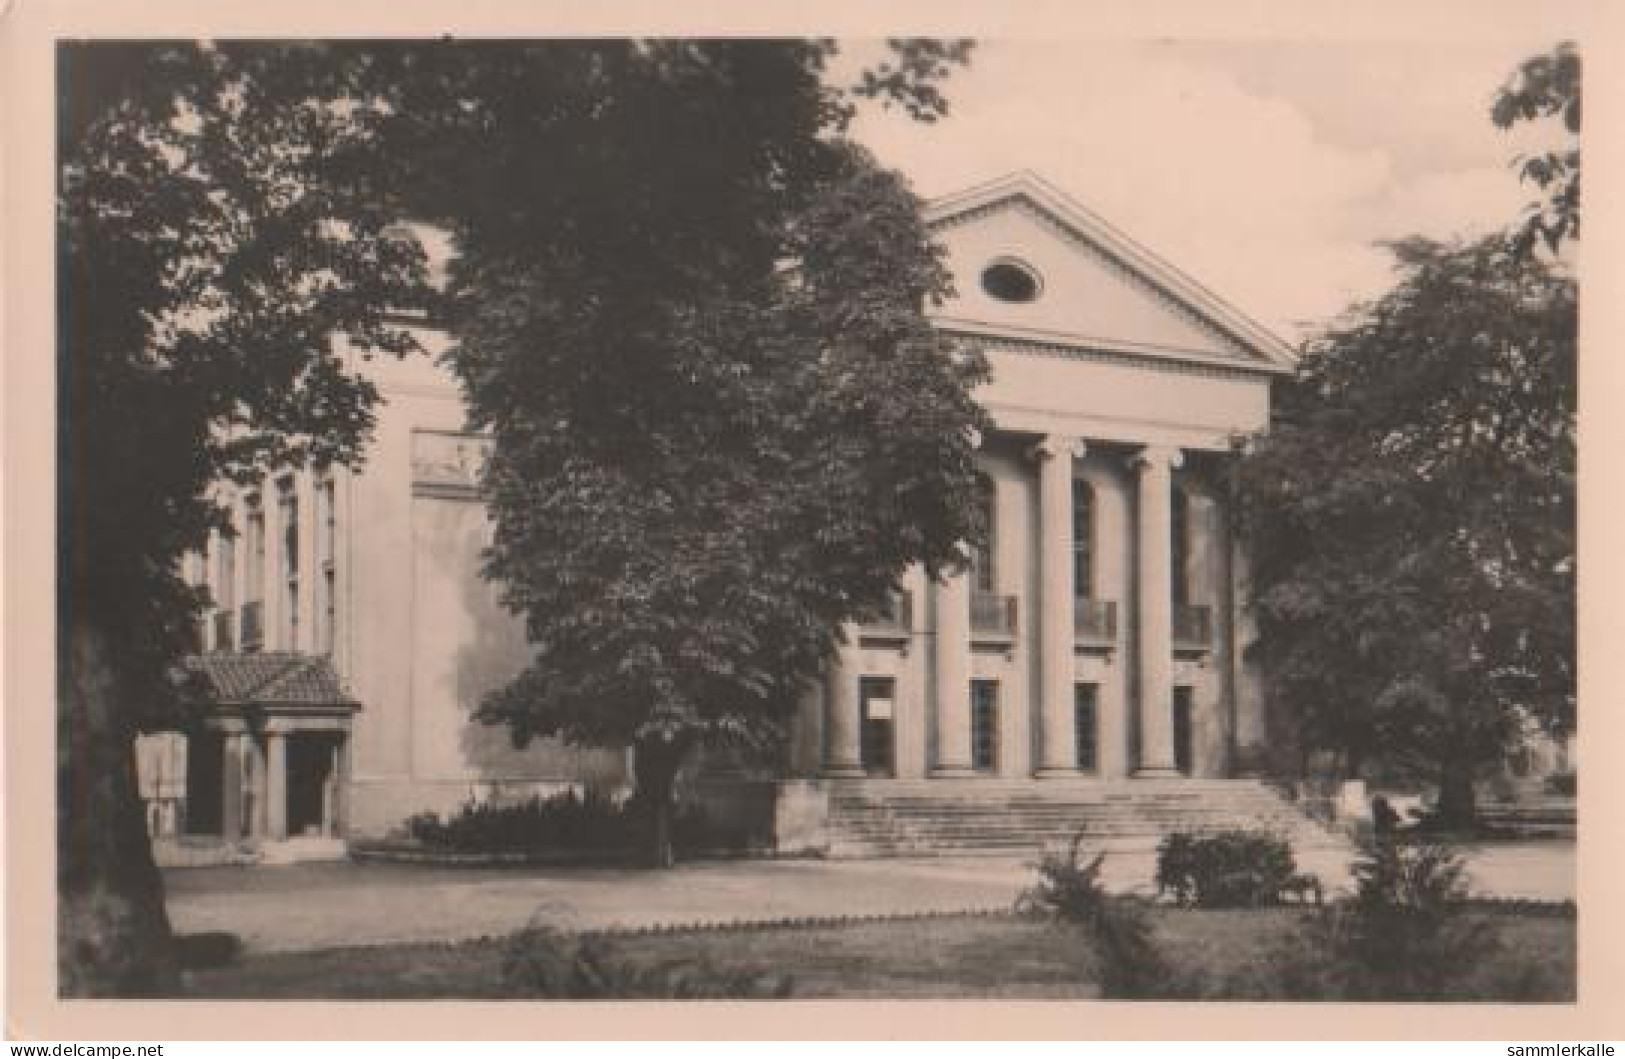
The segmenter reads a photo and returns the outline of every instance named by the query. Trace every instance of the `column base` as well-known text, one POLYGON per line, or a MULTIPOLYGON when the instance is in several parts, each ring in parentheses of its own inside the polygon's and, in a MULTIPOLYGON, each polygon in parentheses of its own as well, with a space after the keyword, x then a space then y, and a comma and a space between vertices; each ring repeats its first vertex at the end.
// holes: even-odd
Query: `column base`
POLYGON ((1135 779, 1175 779, 1184 778, 1184 774, 1178 768, 1171 766, 1147 766, 1135 770, 1132 775, 1135 779))
POLYGON ((836 779, 846 779, 865 778, 869 775, 862 766, 833 766, 824 770, 821 775, 825 778, 836 779))
POLYGON ((979 774, 972 768, 968 766, 942 766, 930 770, 928 774, 929 778, 974 778, 979 774))
POLYGON ((1043 780, 1070 779, 1079 777, 1083 774, 1077 768, 1055 767, 1042 767, 1033 773, 1033 778, 1043 780))

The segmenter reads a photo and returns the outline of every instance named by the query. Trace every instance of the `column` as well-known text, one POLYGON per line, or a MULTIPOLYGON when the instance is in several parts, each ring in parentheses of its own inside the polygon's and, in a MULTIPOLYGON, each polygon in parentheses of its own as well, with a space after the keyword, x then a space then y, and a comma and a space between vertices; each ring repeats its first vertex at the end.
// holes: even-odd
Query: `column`
POLYGON ((936 763, 930 774, 934 777, 972 776, 969 697, 970 667, 970 588, 968 571, 948 575, 935 585, 936 632, 934 661, 935 671, 935 691, 936 763))
POLYGON ((842 626, 841 640, 830 660, 828 678, 826 723, 828 730, 827 759, 824 774, 831 777, 860 777, 865 775, 861 757, 861 704, 859 698, 859 674, 853 664, 852 653, 858 650, 858 627, 851 622, 842 626))
POLYGON ((930 764, 927 751, 928 707, 925 691, 928 685, 927 666, 931 664, 931 656, 920 630, 924 628, 930 582, 921 566, 915 564, 907 568, 901 584, 910 597, 910 620, 909 639, 897 668, 895 737, 896 774, 899 779, 921 779, 926 777, 930 764))
POLYGON ((242 771, 244 762, 243 745, 246 737, 239 733, 230 733, 223 737, 223 765, 221 775, 222 799, 221 822, 222 837, 227 841, 236 841, 242 838, 243 798, 243 778, 242 771))
POLYGON ((341 837, 349 835, 350 829, 351 738, 347 728, 340 736, 335 751, 336 764, 335 785, 335 803, 333 811, 335 835, 341 837))
POLYGON ((1140 739, 1140 760, 1136 776, 1177 776, 1173 742, 1172 697, 1171 532, 1170 527, 1171 473, 1182 461, 1177 449, 1149 445, 1133 459, 1138 475, 1138 612, 1140 739))
POLYGON ((265 838, 275 841, 287 838, 287 809, 286 734, 279 731, 270 731, 266 733, 265 806, 267 824, 265 838))
POLYGON ((1063 778, 1078 773, 1074 705, 1075 595, 1072 542, 1073 520, 1073 460, 1082 454, 1081 444, 1069 438, 1052 435, 1031 450, 1040 465, 1039 572, 1040 576, 1039 655, 1039 778, 1063 778))
POLYGON ((247 774, 246 795, 250 804, 249 819, 249 834, 257 839, 264 839, 268 832, 267 803, 268 799, 266 758, 263 741, 250 734, 244 738, 245 770, 247 774))

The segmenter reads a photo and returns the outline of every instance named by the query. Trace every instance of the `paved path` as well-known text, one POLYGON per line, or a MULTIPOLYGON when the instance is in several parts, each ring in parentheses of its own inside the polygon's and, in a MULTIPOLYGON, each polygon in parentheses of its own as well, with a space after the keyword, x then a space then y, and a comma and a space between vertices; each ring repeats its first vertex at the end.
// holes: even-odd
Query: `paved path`
MULTIPOLYGON (((250 952, 295 951, 355 945, 462 940, 511 933, 537 918, 565 928, 628 928, 810 917, 879 915, 1007 909, 1035 875, 1029 862, 1004 858, 939 858, 914 860, 713 862, 683 865, 666 872, 613 869, 459 868, 340 863, 275 867, 182 869, 166 872, 171 920, 177 932, 230 931, 241 936, 250 952)), ((1474 892, 1506 897, 1557 899, 1574 897, 1573 843, 1486 847, 1469 855, 1474 892)), ((1150 853, 1113 853, 1104 867, 1108 887, 1120 891, 1149 889, 1154 859, 1150 853)), ((1320 876, 1333 890, 1347 885, 1346 867, 1336 855, 1304 854, 1299 866, 1320 876)))

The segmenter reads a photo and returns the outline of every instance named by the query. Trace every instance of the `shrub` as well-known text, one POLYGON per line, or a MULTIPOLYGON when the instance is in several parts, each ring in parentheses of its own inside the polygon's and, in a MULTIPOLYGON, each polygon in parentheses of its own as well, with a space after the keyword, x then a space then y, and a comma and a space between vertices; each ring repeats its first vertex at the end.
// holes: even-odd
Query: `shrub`
POLYGON ((1107 894, 1099 878, 1106 854, 1100 852, 1087 865, 1079 864, 1081 834, 1071 842, 1065 853, 1047 853, 1038 865, 1038 882, 1017 898, 1017 914, 1051 917, 1083 926, 1098 945, 1102 993, 1109 999, 1144 999, 1175 995, 1178 985, 1154 946, 1150 921, 1142 904, 1107 894))
POLYGON ((463 852, 537 852, 549 850, 598 851, 626 848, 631 835, 627 810, 602 794, 569 790, 546 798, 535 797, 519 802, 506 804, 472 801, 464 804, 456 814, 443 820, 436 813, 423 813, 406 821, 407 834, 426 845, 463 852))
MULTIPOLYGON (((646 843, 649 817, 645 807, 636 798, 620 803, 596 792, 578 793, 572 789, 544 798, 539 796, 512 803, 470 801, 446 819, 432 812, 414 815, 403 826, 410 838, 430 847, 464 853, 523 853, 564 852, 604 854, 638 848, 646 843)), ((748 836, 744 828, 713 817, 698 806, 682 806, 673 818, 673 843, 680 852, 691 853, 748 849, 748 836)))
POLYGON ((1207 908, 1228 907, 1255 907, 1280 903, 1282 891, 1299 881, 1290 845, 1282 838, 1266 832, 1231 830, 1206 834, 1172 833, 1159 843, 1156 878, 1159 893, 1172 894, 1180 904, 1207 908))
POLYGON ((1550 793, 1564 797, 1575 797, 1577 793, 1577 774, 1573 771, 1567 771, 1553 774, 1547 777, 1545 785, 1550 793))
POLYGON ((788 977, 738 970, 720 970, 700 961, 677 961, 644 968, 615 958, 603 938, 567 934, 550 927, 534 925, 512 936, 502 951, 502 983, 507 994, 514 997, 538 997, 562 999, 782 999, 791 996, 792 984, 788 977))
POLYGON ((1440 845, 1368 841, 1355 864, 1356 894, 1311 920, 1297 943, 1297 951, 1282 954, 1283 992, 1294 997, 1333 1000, 1465 1000, 1467 976, 1498 946, 1493 929, 1485 919, 1470 915, 1461 856, 1440 845))

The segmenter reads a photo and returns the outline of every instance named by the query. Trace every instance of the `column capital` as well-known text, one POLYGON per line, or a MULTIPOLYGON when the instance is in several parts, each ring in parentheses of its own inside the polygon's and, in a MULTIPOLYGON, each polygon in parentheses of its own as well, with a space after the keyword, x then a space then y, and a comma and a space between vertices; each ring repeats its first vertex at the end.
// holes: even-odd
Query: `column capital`
POLYGON ((1183 453, 1181 449, 1170 445, 1152 444, 1143 447, 1129 458, 1129 466, 1136 471, 1143 471, 1155 466, 1165 466, 1170 469, 1177 469, 1183 465, 1183 453))
POLYGON ((1074 459, 1081 459, 1087 454, 1088 446, 1082 438, 1061 434, 1050 434, 1028 447, 1026 451, 1028 458, 1036 462, 1043 462, 1064 454, 1070 455, 1074 459))

